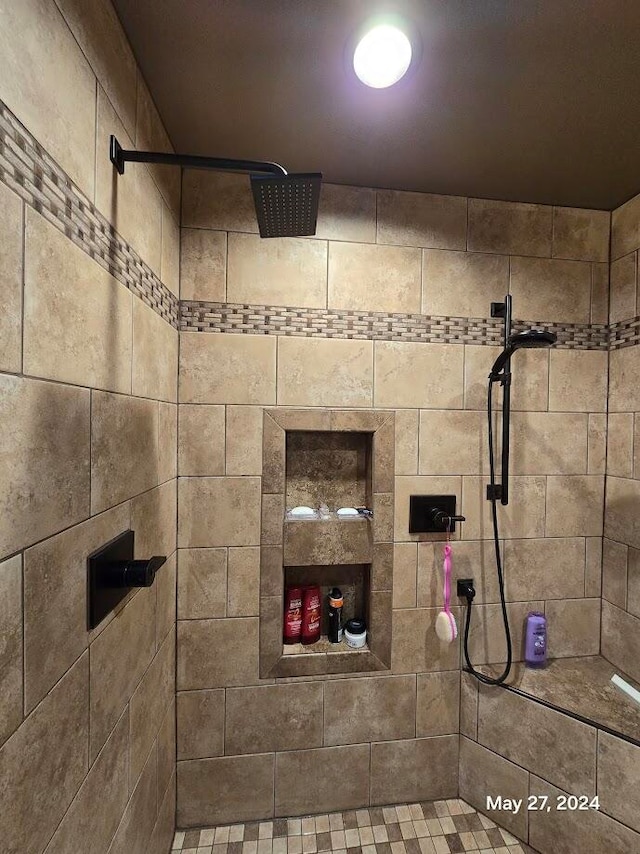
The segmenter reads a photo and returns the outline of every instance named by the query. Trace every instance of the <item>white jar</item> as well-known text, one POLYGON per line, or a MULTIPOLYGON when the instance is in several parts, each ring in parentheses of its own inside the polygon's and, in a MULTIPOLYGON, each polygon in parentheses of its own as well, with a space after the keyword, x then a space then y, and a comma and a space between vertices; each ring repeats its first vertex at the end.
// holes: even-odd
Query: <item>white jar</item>
POLYGON ((344 627, 343 635, 347 645, 353 648, 363 648, 366 644, 366 638, 367 634, 366 630, 366 626, 363 620, 352 619, 348 621, 344 627))

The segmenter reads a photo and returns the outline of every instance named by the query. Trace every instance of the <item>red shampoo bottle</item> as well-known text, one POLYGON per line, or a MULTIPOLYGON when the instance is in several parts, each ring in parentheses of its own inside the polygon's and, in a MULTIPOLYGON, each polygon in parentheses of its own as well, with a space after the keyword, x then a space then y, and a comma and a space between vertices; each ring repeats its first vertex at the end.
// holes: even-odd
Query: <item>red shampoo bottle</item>
POLYGON ((314 585, 303 588, 303 601, 301 643, 307 645, 317 642, 320 638, 321 628, 321 593, 319 585, 314 585))
POLYGON ((286 589, 285 600, 283 636, 284 644, 292 644, 299 643, 301 639, 303 604, 303 591, 301 587, 290 587, 286 589))

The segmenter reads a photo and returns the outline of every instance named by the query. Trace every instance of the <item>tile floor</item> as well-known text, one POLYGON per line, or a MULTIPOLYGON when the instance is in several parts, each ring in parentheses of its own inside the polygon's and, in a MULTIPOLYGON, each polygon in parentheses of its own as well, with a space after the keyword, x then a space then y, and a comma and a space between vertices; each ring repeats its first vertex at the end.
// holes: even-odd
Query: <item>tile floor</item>
POLYGON ((460 799, 381 807, 290 819, 286 818, 176 832, 172 850, 187 854, 315 854, 319 852, 334 852, 338 854, 462 854, 467 851, 482 854, 521 854, 534 851, 460 799))

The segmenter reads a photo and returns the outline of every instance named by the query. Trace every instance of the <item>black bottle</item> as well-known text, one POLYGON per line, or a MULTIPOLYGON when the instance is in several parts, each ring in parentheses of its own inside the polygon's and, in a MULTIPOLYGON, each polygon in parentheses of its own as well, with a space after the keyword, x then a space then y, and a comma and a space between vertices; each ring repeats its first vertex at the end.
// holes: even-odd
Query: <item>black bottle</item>
POLYGON ((343 597, 341 591, 335 587, 330 590, 329 595, 328 626, 328 638, 331 643, 339 643, 342 639, 342 619, 343 597))

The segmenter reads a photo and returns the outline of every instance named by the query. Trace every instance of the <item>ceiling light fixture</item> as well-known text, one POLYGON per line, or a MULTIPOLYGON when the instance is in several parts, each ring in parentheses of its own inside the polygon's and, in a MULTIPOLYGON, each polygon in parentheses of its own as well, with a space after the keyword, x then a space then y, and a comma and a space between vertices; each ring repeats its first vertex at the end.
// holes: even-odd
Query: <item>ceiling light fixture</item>
POLYGON ((353 56, 353 68, 358 78, 367 86, 378 89, 387 88, 398 82, 407 72, 411 63, 413 50, 409 37, 397 26, 387 23, 378 23, 367 30, 357 43, 353 56))

